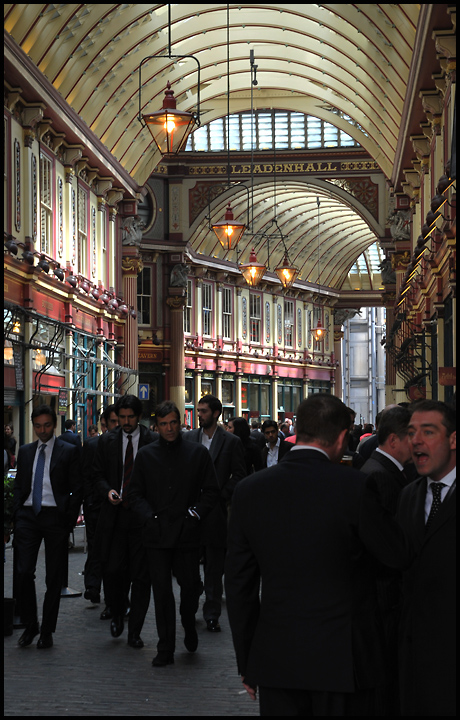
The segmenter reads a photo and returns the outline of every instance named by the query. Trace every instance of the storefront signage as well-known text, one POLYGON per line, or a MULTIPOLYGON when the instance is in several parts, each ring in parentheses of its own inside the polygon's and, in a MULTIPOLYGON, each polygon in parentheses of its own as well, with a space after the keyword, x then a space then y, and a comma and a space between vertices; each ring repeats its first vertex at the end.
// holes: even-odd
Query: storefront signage
MULTIPOLYGON (((300 174, 304 175, 310 173, 334 173, 351 171, 378 170, 379 166, 375 161, 369 160, 360 160, 358 161, 342 161, 332 162, 328 161, 304 162, 284 162, 276 163, 275 169, 273 163, 249 164, 239 164, 231 165, 231 171, 232 175, 248 175, 252 174, 257 175, 273 175, 274 169, 277 174, 300 174)), ((228 173, 228 169, 226 165, 198 165, 189 167, 189 175, 224 175, 228 173)))
POLYGON ((60 416, 66 415, 67 409, 67 391, 65 390, 60 389, 59 391, 58 398, 58 415, 62 415, 60 416))
POLYGON ((13 356, 15 373, 16 387, 17 390, 24 390, 23 368, 22 351, 21 345, 17 343, 13 343, 13 356))
POLYGON ((445 386, 452 386, 456 385, 456 367, 439 367, 439 384, 445 386))
POLYGON ((138 354, 138 358, 139 362, 163 362, 163 351, 158 349, 150 348, 142 348, 144 349, 139 349, 138 354))

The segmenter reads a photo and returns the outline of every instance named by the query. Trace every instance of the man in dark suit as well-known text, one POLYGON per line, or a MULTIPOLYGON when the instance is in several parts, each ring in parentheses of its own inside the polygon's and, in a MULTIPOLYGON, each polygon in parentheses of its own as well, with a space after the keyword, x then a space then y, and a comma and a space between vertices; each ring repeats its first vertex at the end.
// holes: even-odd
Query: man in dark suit
POLYGON ((155 605, 155 612, 158 635, 157 655, 151 663, 155 668, 174 663, 176 624, 175 602, 172 586, 172 571, 180 587, 180 614, 185 633, 184 644, 189 652, 195 652, 198 645, 198 637, 195 626, 195 616, 200 593, 199 570, 201 531, 202 523, 220 498, 216 475, 209 452, 200 444, 186 442, 181 431, 179 410, 173 402, 165 401, 155 410, 156 423, 160 436, 159 440, 140 449, 137 455, 129 493, 129 500, 143 527, 143 540, 146 548, 155 605))
POLYGON ((103 500, 96 532, 96 541, 102 564, 102 574, 106 601, 112 613, 111 630, 112 637, 119 637, 124 629, 124 617, 127 607, 127 575, 131 583, 131 602, 128 623, 128 644, 134 648, 142 648, 144 644, 140 635, 150 601, 150 581, 139 521, 131 510, 127 493, 134 462, 138 449, 154 441, 159 436, 139 423, 142 412, 142 402, 135 395, 124 395, 116 403, 119 427, 99 437, 94 469, 93 484, 103 500))
MULTIPOLYGON (((83 503, 87 545, 87 556, 84 571, 85 592, 84 597, 94 603, 100 603, 101 575, 100 558, 94 541, 96 532, 97 524, 102 504, 102 498, 93 485, 93 472, 99 439, 99 435, 87 439, 83 445, 82 452, 82 471, 84 492, 83 503)), ((118 426, 118 417, 113 403, 103 411, 101 418, 101 427, 103 427, 103 434, 114 429, 118 426)))
POLYGON ((43 539, 45 544, 46 585, 40 634, 37 647, 43 649, 52 647, 59 609, 63 569, 66 559, 68 534, 73 529, 79 513, 83 493, 80 475, 80 464, 78 448, 54 436, 58 417, 50 406, 42 405, 33 410, 31 418, 38 441, 22 446, 19 451, 14 491, 15 498, 14 517, 14 538, 17 563, 17 575, 20 615, 26 627, 17 644, 23 647, 30 645, 39 631, 35 585, 35 571, 38 553, 43 539))
POLYGON ((283 437, 280 437, 276 421, 272 420, 265 420, 262 426, 262 431, 266 442, 265 446, 262 450, 262 460, 264 468, 274 465, 279 462, 292 447, 292 443, 288 443, 283 437))
POLYGON ((205 601, 203 607, 203 614, 209 632, 220 632, 221 628, 219 623, 223 590, 222 581, 227 540, 227 516, 235 486, 246 474, 246 467, 242 442, 237 436, 222 429, 217 423, 222 411, 222 403, 216 396, 206 395, 200 399, 197 408, 200 428, 184 434, 184 440, 202 444, 209 450, 216 472, 220 493, 219 501, 204 522, 202 537, 204 549, 204 583, 205 601))
POLYGON ((456 716, 456 710, 456 486, 456 411, 443 402, 426 400, 412 404, 409 432, 413 461, 421 477, 406 487, 401 493, 398 518, 415 550, 415 560, 403 576, 403 604, 401 626, 400 666, 401 714, 409 716, 456 716))
POLYGON ((80 448, 82 447, 81 437, 76 433, 76 425, 75 421, 71 419, 67 419, 64 424, 65 430, 59 437, 63 440, 80 448))
POLYGON ((403 533, 394 520, 381 506, 360 472, 339 463, 348 442, 350 415, 345 405, 333 395, 316 394, 301 402, 297 412, 297 444, 278 464, 247 477, 235 488, 229 528, 228 551, 225 569, 226 600, 239 671, 249 695, 255 699, 259 686, 261 715, 373 715, 373 689, 382 681, 382 658, 378 632, 375 587, 369 572, 371 558, 366 549, 392 565, 408 562, 403 533))
POLYGON ((251 420, 251 431, 250 435, 252 439, 258 446, 262 450, 265 446, 266 443, 265 438, 260 428, 260 423, 256 420, 251 420))
MULTIPOLYGON (((407 409, 399 406, 393 406, 381 413, 378 426, 378 446, 360 469, 365 475, 373 478, 382 504, 395 518, 401 491, 409 482, 404 470, 405 466, 411 461, 411 450, 409 442, 408 429, 410 413, 407 409)), ((401 573, 375 561, 375 575, 377 591, 377 598, 383 624, 385 647, 386 681, 384 685, 377 689, 377 715, 398 716, 400 712, 400 706, 398 688, 398 630, 401 606, 401 573)))

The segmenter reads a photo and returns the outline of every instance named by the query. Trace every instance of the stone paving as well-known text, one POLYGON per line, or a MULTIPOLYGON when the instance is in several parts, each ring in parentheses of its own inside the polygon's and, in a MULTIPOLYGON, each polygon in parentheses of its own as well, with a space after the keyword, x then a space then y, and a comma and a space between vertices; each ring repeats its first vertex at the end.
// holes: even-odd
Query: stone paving
MULTIPOLYGON (((200 610, 197 616, 199 647, 195 654, 188 653, 183 645, 183 631, 178 618, 175 664, 161 668, 153 668, 150 663, 156 652, 157 639, 152 598, 142 635, 146 647, 137 651, 127 645, 127 628, 118 639, 111 638, 109 621, 99 620, 103 605, 94 605, 82 597, 62 598, 53 648, 41 651, 37 650, 35 642, 27 648, 21 648, 16 644, 23 630, 15 629, 12 635, 4 638, 4 716, 254 716, 259 714, 258 703, 251 701, 243 689, 237 670, 224 602, 221 620, 222 633, 208 633, 200 610)), ((85 559, 82 527, 75 530, 75 547, 69 551, 69 588, 84 592, 83 571, 85 559)), ((12 597, 12 551, 10 543, 6 550, 4 597, 12 597)), ((37 566, 37 593, 40 615, 44 589, 44 551, 42 545, 37 566)))

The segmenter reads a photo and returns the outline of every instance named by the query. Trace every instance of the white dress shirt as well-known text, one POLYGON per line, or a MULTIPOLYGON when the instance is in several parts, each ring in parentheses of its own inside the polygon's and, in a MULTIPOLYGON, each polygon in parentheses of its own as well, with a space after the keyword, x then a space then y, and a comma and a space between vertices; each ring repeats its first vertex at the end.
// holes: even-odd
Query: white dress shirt
POLYGON ((32 471, 32 485, 31 492, 24 504, 24 506, 32 506, 33 488, 36 467, 40 451, 43 444, 46 445, 45 456, 45 463, 43 480, 42 507, 56 507, 56 503, 51 485, 50 472, 50 463, 56 437, 53 435, 51 439, 46 443, 38 442, 37 449, 35 455, 32 471))
MULTIPOLYGON (((444 501, 453 484, 456 479, 456 466, 453 470, 448 473, 445 477, 441 478, 440 482, 445 484, 441 491, 441 503, 444 501)), ((425 501, 425 522, 426 522, 430 513, 431 508, 433 499, 433 494, 430 487, 432 483, 437 484, 435 483, 439 481, 433 481, 430 477, 427 477, 427 489, 425 501)))

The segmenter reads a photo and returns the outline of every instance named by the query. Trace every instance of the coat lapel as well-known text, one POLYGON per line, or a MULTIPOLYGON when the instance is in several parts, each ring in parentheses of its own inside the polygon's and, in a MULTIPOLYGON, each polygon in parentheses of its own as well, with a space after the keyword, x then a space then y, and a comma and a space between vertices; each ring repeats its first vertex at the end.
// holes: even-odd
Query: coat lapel
POLYGON ((215 463, 219 454, 225 439, 224 433, 226 432, 219 427, 217 427, 211 443, 210 450, 210 454, 213 461, 215 463))

